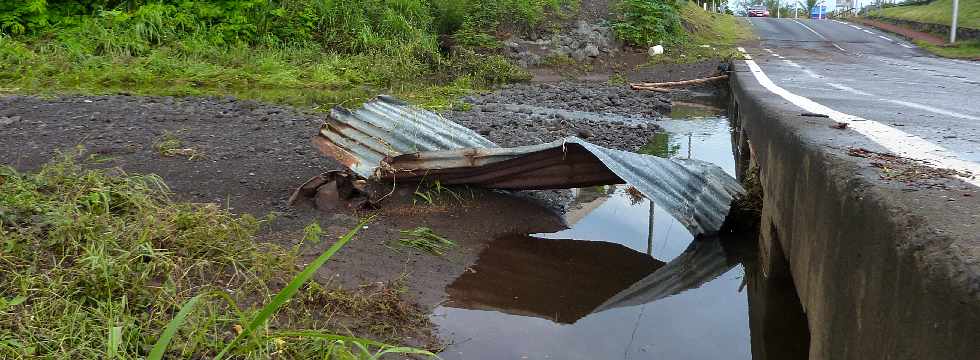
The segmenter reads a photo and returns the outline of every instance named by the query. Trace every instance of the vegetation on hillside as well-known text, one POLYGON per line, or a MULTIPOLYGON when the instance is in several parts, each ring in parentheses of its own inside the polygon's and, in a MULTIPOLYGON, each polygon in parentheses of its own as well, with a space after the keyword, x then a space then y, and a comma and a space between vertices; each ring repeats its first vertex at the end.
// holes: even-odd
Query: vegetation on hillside
POLYGON ((621 39, 632 45, 645 47, 660 44, 674 44, 683 40, 685 33, 681 25, 680 8, 689 2, 682 0, 620 0, 615 6, 618 16, 612 27, 621 39))
POLYGON ((571 0, 504 0, 487 3, 475 0, 377 0, 355 1, 303 0, 284 2, 260 0, 50 0, 17 0, 0 3, 0 89, 25 92, 65 91, 187 95, 233 95, 279 102, 306 104, 334 104, 360 100, 384 90, 430 105, 445 105, 445 100, 471 88, 524 79, 529 75, 485 49, 496 46, 495 32, 502 28, 518 32, 544 25, 547 15, 568 7, 571 0))
POLYGON ((684 30, 683 41, 677 42, 670 46, 665 46, 665 53, 653 59, 653 63, 678 62, 685 63, 716 59, 726 60, 741 57, 740 53, 736 49, 737 42, 746 40, 752 35, 751 31, 741 18, 728 14, 720 14, 705 11, 694 2, 686 1, 679 9, 679 17, 684 30))
MULTIPOLYGON (((898 6, 890 7, 879 10, 872 11, 871 15, 889 18, 935 24, 950 25, 952 16, 952 0, 936 0, 927 4, 919 5, 898 6)), ((959 7, 958 26, 976 29, 980 29, 980 0, 959 0, 959 7)))
MULTIPOLYGON (((68 155, 33 174, 21 174, 6 166, 0 169, 0 358, 121 359, 153 357, 152 346, 173 335, 166 354, 173 358, 212 358, 225 347, 240 358, 267 358, 275 355, 301 359, 333 352, 340 359, 353 359, 358 344, 378 349, 379 342, 333 335, 327 329, 350 335, 336 321, 346 315, 376 330, 396 326, 414 328, 425 322, 423 311, 401 305, 398 292, 388 287, 368 296, 306 282, 309 276, 290 279, 302 270, 299 266, 299 245, 293 249, 253 241, 252 235, 267 220, 233 215, 215 205, 172 202, 166 187, 157 176, 133 176, 114 170, 85 170, 68 155), (294 296, 273 295, 279 290, 294 296)), ((325 253, 326 258, 353 236, 352 232, 325 253)), ((388 333, 370 334, 384 338, 388 333)))

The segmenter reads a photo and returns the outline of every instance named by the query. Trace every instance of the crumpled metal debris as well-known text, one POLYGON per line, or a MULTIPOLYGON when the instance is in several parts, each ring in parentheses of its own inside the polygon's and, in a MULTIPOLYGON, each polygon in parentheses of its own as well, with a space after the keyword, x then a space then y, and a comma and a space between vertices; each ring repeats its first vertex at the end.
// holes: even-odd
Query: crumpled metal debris
POLYGON ((321 153, 334 158, 360 177, 384 181, 439 181, 443 184, 472 184, 491 188, 519 190, 568 188, 627 183, 668 211, 694 235, 715 233, 721 228, 734 197, 744 192, 740 184, 716 165, 694 159, 670 159, 605 148, 575 137, 571 137, 543 144, 509 148, 502 148, 473 131, 431 112, 413 107, 405 102, 382 95, 353 111, 338 107, 332 110, 329 118, 312 141, 321 153))

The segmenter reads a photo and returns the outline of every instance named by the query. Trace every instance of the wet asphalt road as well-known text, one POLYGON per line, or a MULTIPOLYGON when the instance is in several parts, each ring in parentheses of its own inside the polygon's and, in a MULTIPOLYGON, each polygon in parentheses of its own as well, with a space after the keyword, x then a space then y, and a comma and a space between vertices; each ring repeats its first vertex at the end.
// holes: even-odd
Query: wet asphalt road
POLYGON ((758 45, 748 47, 747 51, 775 84, 791 92, 841 112, 888 125, 949 150, 943 157, 953 157, 970 162, 980 162, 980 62, 945 59, 933 56, 900 37, 862 25, 833 20, 750 18, 749 22, 759 39, 758 45))

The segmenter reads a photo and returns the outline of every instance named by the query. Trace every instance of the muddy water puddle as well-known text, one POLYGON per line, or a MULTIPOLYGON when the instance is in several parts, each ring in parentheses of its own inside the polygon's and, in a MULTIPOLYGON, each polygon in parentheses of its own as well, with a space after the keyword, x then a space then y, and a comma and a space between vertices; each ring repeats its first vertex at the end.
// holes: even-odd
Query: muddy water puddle
MULTIPOLYGON (((448 300, 433 312, 432 320, 438 324, 442 337, 451 344, 439 355, 445 359, 743 359, 751 357, 746 293, 740 291, 745 271, 719 238, 693 238, 680 223, 647 199, 635 197, 626 185, 576 189, 576 200, 566 217, 571 228, 555 233, 506 236, 492 241, 474 265, 447 287, 448 300)), ((661 156, 690 157, 715 163, 734 176, 735 169, 729 124, 715 109, 697 108, 679 112, 697 117, 689 120, 665 120, 659 123, 668 131, 654 138, 642 151, 661 156)))

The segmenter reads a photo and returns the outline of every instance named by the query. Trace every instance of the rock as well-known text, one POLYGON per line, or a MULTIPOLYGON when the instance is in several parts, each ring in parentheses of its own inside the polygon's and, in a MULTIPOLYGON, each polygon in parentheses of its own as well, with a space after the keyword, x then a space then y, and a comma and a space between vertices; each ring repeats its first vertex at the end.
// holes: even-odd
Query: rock
POLYGON ((661 45, 656 45, 654 46, 649 48, 648 53, 649 56, 653 56, 663 54, 664 52, 664 47, 661 45))
POLYGON ((0 116, 0 126, 4 126, 12 124, 20 120, 22 116, 12 116, 8 117, 4 116, 0 116))
POLYGON ((581 139, 586 139, 594 137, 594 134, 592 130, 588 129, 582 129, 577 132, 578 137, 583 138, 581 139))

